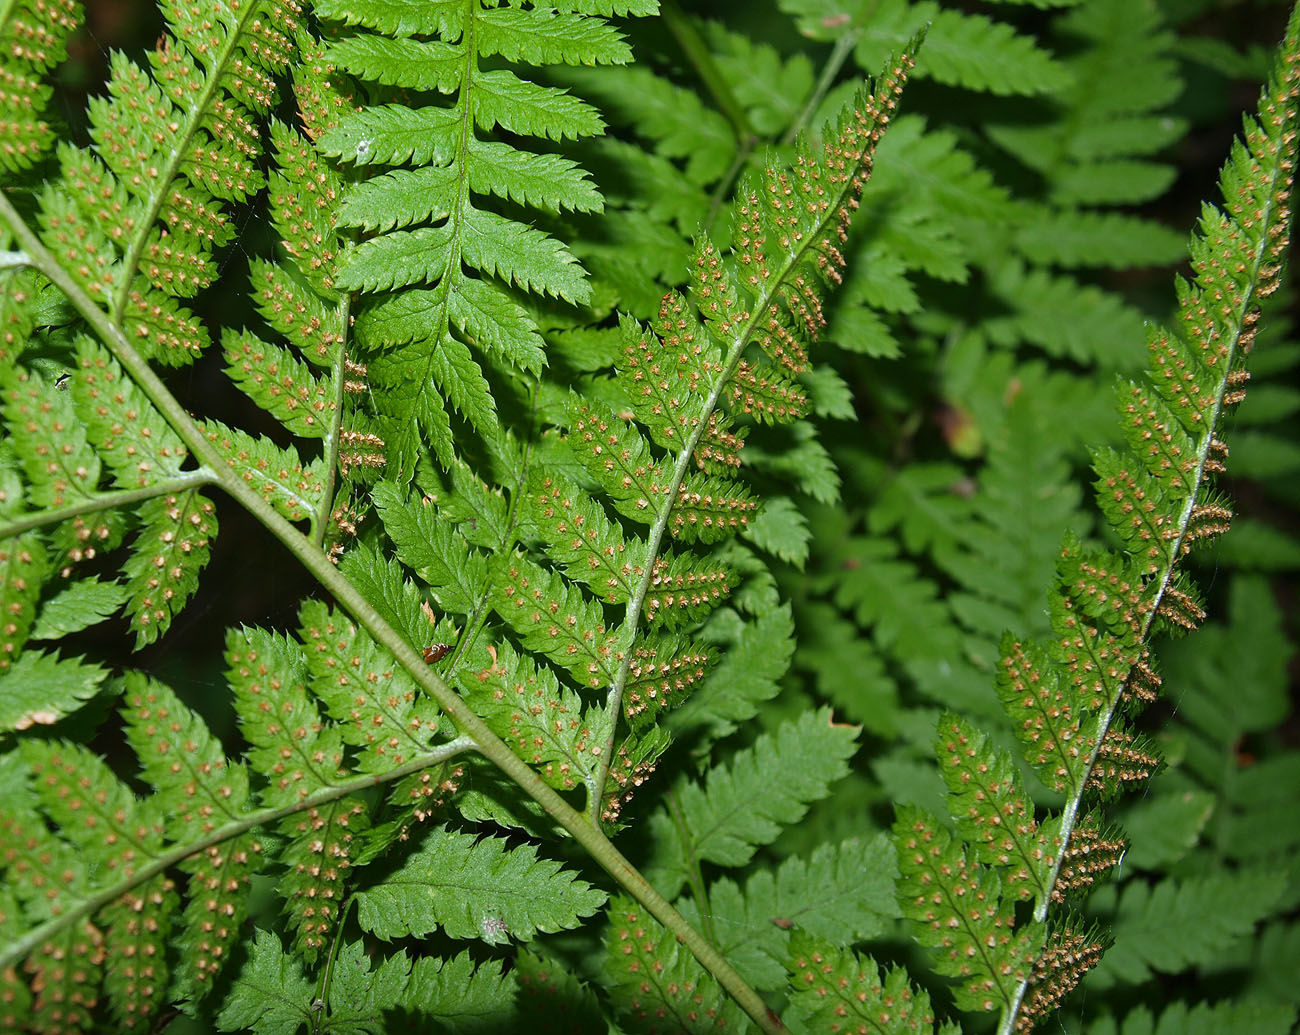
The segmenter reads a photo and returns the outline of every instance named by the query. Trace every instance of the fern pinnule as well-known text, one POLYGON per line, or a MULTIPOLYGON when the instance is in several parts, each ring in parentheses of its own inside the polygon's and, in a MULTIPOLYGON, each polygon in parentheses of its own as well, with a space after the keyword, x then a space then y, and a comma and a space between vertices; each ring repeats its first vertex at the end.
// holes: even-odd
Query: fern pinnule
POLYGON ((689 1033, 743 1028, 744 1018, 738 1007, 692 957, 682 951, 669 932, 635 902, 623 895, 612 899, 608 910, 610 926, 607 936, 603 978, 612 1001, 638 1030, 657 1030, 666 1023, 672 1030, 689 1033))
POLYGON ((12 171, 20 171, 36 164, 54 136, 51 127, 43 117, 54 90, 43 81, 44 76, 64 59, 68 39, 78 26, 80 10, 75 0, 57 0, 53 4, 24 0, 8 7, 0 22, 0 80, 4 85, 0 98, 0 165, 12 171))
POLYGON ((937 747, 941 771, 949 789, 949 808, 965 841, 973 846, 976 857, 982 862, 1002 868, 1007 891, 1018 898, 1040 900, 1046 893, 1046 875, 1060 848, 1048 825, 1040 828, 1010 753, 988 742, 988 738, 960 717, 947 712, 940 720, 937 747))
POLYGON ((955 1035, 959 1030, 953 1022, 936 1027, 936 1015, 928 993, 909 984, 907 971, 900 967, 887 968, 882 972, 873 960, 796 931, 791 938, 788 966, 793 1012, 813 1030, 838 1030, 855 1020, 854 1030, 876 1031, 883 1035, 955 1035))
POLYGON ((1055 928, 1034 963, 1034 970, 1016 1024, 1016 1031, 1022 1033, 1030 1032, 1040 1020, 1050 1016, 1088 973, 1097 965, 1108 945, 1108 940, 1098 932, 1084 929, 1082 923, 1055 928))
POLYGON ((901 875, 899 885, 900 901, 918 941, 936 950, 936 969, 960 980, 953 997, 960 1008, 973 1011, 1008 1010, 1014 1002, 1020 985, 1030 978, 1033 962, 1042 947, 1042 931, 1033 927, 1016 929, 1011 896, 1004 896, 998 869, 981 864, 969 854, 961 839, 953 837, 937 818, 919 809, 908 807, 898 809, 894 828, 901 875))

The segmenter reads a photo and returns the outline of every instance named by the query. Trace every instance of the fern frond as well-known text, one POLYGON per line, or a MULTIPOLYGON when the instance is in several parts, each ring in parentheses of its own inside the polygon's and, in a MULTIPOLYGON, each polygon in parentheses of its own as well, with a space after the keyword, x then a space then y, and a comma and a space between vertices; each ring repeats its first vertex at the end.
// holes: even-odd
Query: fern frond
POLYGON ((987 742, 987 738, 958 716, 949 713, 940 718, 938 748, 940 767, 950 791, 950 812, 957 818, 959 830, 982 863, 1002 868, 1008 893, 1023 898, 1043 899, 1047 893, 1047 875, 1060 848, 1048 830, 1039 828, 1010 754, 987 742))
POLYGON ((1121 895, 1113 926, 1114 945, 1097 966, 1097 978, 1104 982, 1139 982, 1148 978, 1153 970, 1176 972, 1194 963, 1205 963, 1235 940, 1248 935, 1284 891, 1284 879, 1277 873, 1244 870, 1239 872, 1182 880, 1173 877, 1154 885, 1141 880, 1128 882, 1121 895))
POLYGON ((1283 1004, 1271 1004, 1249 1001, 1222 1001, 1215 1003, 1203 1002, 1193 1005, 1182 1002, 1175 1002, 1165 1007, 1157 1018, 1148 1006, 1138 1006, 1124 1015, 1121 1027, 1117 1028, 1115 1018, 1105 1017, 1093 1022, 1086 1030, 1089 1035, 1112 1035, 1119 1030, 1125 1035, 1175 1035, 1182 1032, 1191 1035, 1280 1035, 1290 1030, 1294 1022, 1294 1007, 1283 1004))
POLYGON ((801 32, 817 39, 833 39, 836 33, 852 30, 858 37, 859 61, 864 67, 877 67, 897 45, 928 25, 924 56, 918 64, 918 73, 933 78, 938 82, 997 93, 1031 95, 1056 89, 1070 80, 1058 62, 1026 36, 1018 35, 1008 23, 941 7, 929 1, 889 0, 867 16, 848 5, 835 4, 829 16, 825 5, 799 0, 782 0, 782 9, 796 16, 801 32))
POLYGON ((698 916, 695 902, 683 903, 684 915, 716 935, 720 948, 756 989, 776 991, 788 980, 784 963, 803 934, 839 945, 881 935, 899 913, 893 888, 897 875, 893 849, 886 834, 867 839, 850 838, 836 844, 821 844, 806 858, 791 856, 775 870, 756 870, 742 886, 724 877, 708 885, 708 917, 698 916))
POLYGON ((1004 896, 997 872, 968 857, 962 843, 947 832, 936 818, 914 808, 899 808, 895 828, 901 875, 899 891, 904 914, 911 920, 919 942, 938 950, 937 970, 960 981, 953 995, 960 1008, 975 1011, 1007 1010, 1016 1000, 1020 985, 1029 980, 1034 959, 1041 950, 1041 931, 1031 928, 1016 930, 1010 896, 1004 896))
POLYGON ((133 614, 137 647, 159 638, 197 589, 198 574, 209 561, 211 543, 217 528, 214 504, 203 493, 191 492, 154 497, 140 507, 142 526, 131 555, 123 565, 123 573, 127 578, 128 610, 133 614))
POLYGON ((312 688, 341 727, 345 741, 359 749, 358 766, 363 771, 382 772, 401 765, 413 755, 426 751, 440 726, 435 704, 421 693, 405 670, 400 669, 364 631, 320 601, 308 601, 300 611, 301 631, 312 688))
MULTIPOLYGON (((1253 339, 1259 298, 1273 290, 1288 229, 1300 79, 1300 15, 1296 10, 1260 110, 1221 176, 1227 213, 1207 210, 1191 249, 1197 281, 1178 283, 1180 321, 1173 330, 1150 334, 1151 383, 1126 386, 1119 397, 1132 453, 1098 452, 1094 460, 1100 509, 1126 550, 1121 554, 1088 550, 1070 535, 1060 552, 1049 614, 1053 638, 1038 645, 1006 637, 997 686, 1026 759, 1048 786, 1066 795, 1065 811, 1051 820, 1051 842, 1028 856, 1011 834, 1033 837, 1035 823, 1022 795, 1014 792, 1005 812, 995 807, 1016 783, 1013 768, 972 729, 949 717, 941 725, 941 762, 953 792, 960 829, 981 854, 998 842, 1008 849, 989 863, 1039 873, 1033 919, 1018 926, 999 904, 1002 893, 995 871, 981 872, 964 847, 923 815, 902 813, 897 830, 912 918, 922 924, 922 937, 946 952, 939 965, 969 980, 958 998, 968 1008, 1001 1010, 1001 1031, 1025 1030, 1076 981, 1078 967, 1091 967, 1098 952, 1071 935, 1054 947, 1045 943, 1048 908, 1116 863, 1124 845, 1082 814, 1087 802, 1114 794, 1125 784, 1148 781, 1161 762, 1151 746, 1125 727, 1120 710, 1153 696, 1158 683, 1149 661, 1149 639, 1159 628, 1186 631, 1205 619, 1204 609, 1177 565, 1195 542, 1226 525, 1226 509, 1209 487, 1225 453, 1215 434, 1225 408, 1237 401, 1246 379, 1240 372, 1253 339), (967 913, 953 896, 955 888, 989 906, 967 913), (1059 988, 1046 974, 1061 960, 1072 961, 1059 988), (996 930, 969 930, 971 922, 991 922, 996 930)), ((1117 948, 1100 963, 1101 976, 1121 953, 1117 948)))
POLYGON ((517 653, 507 641, 485 649, 489 665, 479 670, 472 663, 463 681, 471 698, 488 725, 536 769, 541 777, 554 788, 567 789, 590 782, 594 768, 590 748, 606 735, 607 719, 585 707, 579 694, 561 686, 553 670, 517 653))

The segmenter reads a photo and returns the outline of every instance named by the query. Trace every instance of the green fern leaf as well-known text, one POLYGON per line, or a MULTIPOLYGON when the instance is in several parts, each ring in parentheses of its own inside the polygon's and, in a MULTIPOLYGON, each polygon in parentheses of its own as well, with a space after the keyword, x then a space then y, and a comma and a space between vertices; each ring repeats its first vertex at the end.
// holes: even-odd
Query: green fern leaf
POLYGON ((1285 879, 1279 874, 1254 869, 1184 879, 1170 878, 1153 885, 1140 880, 1128 881, 1120 894, 1113 926, 1114 945, 1096 969, 1094 980, 1102 987, 1113 982, 1134 983, 1149 980, 1153 971, 1173 973, 1212 962, 1231 943, 1250 934, 1259 920, 1268 915, 1284 891, 1285 879))
POLYGON ((687 1033, 742 1029, 745 1020, 736 1003, 725 994, 714 980, 667 930, 628 897, 618 895, 609 905, 610 928, 606 936, 603 976, 611 999, 621 1015, 621 1027, 631 1032, 657 1032, 669 1030, 687 1033))
POLYGON ((664 477, 643 438, 627 425, 624 419, 575 397, 570 408, 570 432, 566 439, 578 459, 609 496, 616 509, 625 516, 644 524, 652 524, 655 512, 656 497, 662 497, 668 490, 664 477))
POLYGON ((269 805, 293 804, 317 789, 335 784, 346 774, 341 730, 323 722, 314 701, 307 694, 308 675, 305 652, 295 642, 260 629, 241 629, 228 632, 226 647, 227 676, 233 691, 242 733, 252 746, 248 757, 256 770, 268 778, 261 794, 269 805))
POLYGON ((549 572, 523 557, 500 559, 492 603, 497 612, 519 636, 524 647, 543 654, 572 673, 581 685, 591 687, 606 686, 613 682, 615 666, 621 661, 619 635, 607 628, 600 605, 555 573, 549 572))
MULTIPOLYGON (((31 629, 30 638, 34 640, 55 640, 93 626, 113 615, 127 599, 127 590, 117 582, 103 582, 95 577, 75 581, 42 604, 36 623, 31 629)), ((15 614, 17 610, 11 609, 8 613, 15 614)))
POLYGON ((398 1004, 409 986, 411 963, 403 952, 384 958, 374 969, 363 942, 356 941, 344 944, 339 951, 332 971, 327 1005, 328 1019, 325 1030, 340 1035, 385 1035, 389 1029, 385 1013, 398 1004))
POLYGON ((289 815, 280 823, 279 830, 289 841, 280 854, 285 868, 276 885, 276 892, 284 901, 295 936, 294 949, 309 962, 313 962, 328 944, 337 922, 354 859, 370 826, 368 810, 360 800, 351 796, 330 801, 289 815))
POLYGON ((719 948, 756 989, 778 991, 786 982, 786 965, 791 945, 803 934, 839 945, 883 935, 899 912, 893 891, 897 872, 893 847, 886 834, 866 840, 848 839, 840 843, 819 845, 808 859, 788 858, 775 871, 758 870, 740 887, 726 877, 715 881, 708 887, 708 917, 698 916, 694 901, 683 903, 683 914, 706 931, 715 930, 719 948))
POLYGON ((203 837, 223 823, 239 817, 247 808, 249 796, 249 774, 243 765, 228 763, 221 745, 198 716, 184 706, 170 689, 137 673, 129 673, 124 680, 124 715, 127 725, 127 738, 141 760, 143 773, 159 795, 169 802, 169 837, 175 840, 203 837))
POLYGON ((580 918, 594 914, 605 903, 605 895, 550 860, 540 859, 529 845, 507 850, 505 841, 438 828, 430 832, 423 844, 395 872, 357 894, 358 921, 364 930, 386 940, 409 936, 421 937, 440 929, 451 938, 478 938, 490 944, 530 940, 539 932, 552 932, 577 926, 580 918))
POLYGON ((67 40, 77 27, 80 10, 74 0, 64 0, 48 6, 26 0, 8 7, 0 21, 0 52, 3 56, 0 74, 7 87, 0 97, 0 125, 5 125, 5 137, 0 146, 0 164, 13 172, 33 166, 52 138, 51 127, 42 117, 54 91, 42 81, 45 74, 65 59, 67 40))
POLYGON ((307 601, 300 610, 301 633, 313 690, 340 726, 345 740, 359 750, 357 768, 365 772, 384 772, 427 750, 440 725, 436 704, 422 693, 405 670, 350 620, 320 601, 307 601))
POLYGON ((1180 793, 1157 794, 1136 803, 1123 813, 1122 823, 1132 843, 1124 858, 1125 866, 1149 870, 1167 868, 1186 854, 1195 844, 1215 810, 1216 802, 1213 796, 1204 792, 1187 791, 1180 793))
POLYGON ((53 566, 40 536, 35 533, 27 533, 3 541, 0 547, 0 602, 9 618, 0 629, 0 674, 11 668, 27 640, 32 626, 36 619, 37 606, 43 585, 52 573, 53 566))
POLYGON ((674 537, 683 541, 710 544, 729 538, 748 526, 759 512, 760 504, 747 489, 722 478, 692 475, 682 478, 669 522, 669 529, 674 537))
POLYGON ((958 822, 959 831, 983 864, 1000 867, 1008 894, 1043 902, 1048 893, 1049 872, 1061 847, 1047 829, 1040 829, 1010 754, 988 742, 988 738, 952 712, 940 717, 937 745, 940 767, 950 792, 949 809, 958 822))
POLYGON ((1086 266, 1121 267, 1168 265, 1178 260, 1184 254, 1185 242, 1181 235, 1158 224, 1119 213, 1082 213, 1063 211, 1036 213, 1015 234, 1015 248, 1026 258, 1036 263, 1075 267, 1086 266))
POLYGON ((1176 173, 1172 167, 1145 158, 1170 146, 1186 132, 1186 122, 1165 109, 1183 88, 1174 54, 1179 39, 1162 24, 1162 10, 1155 4, 1139 8, 1112 0, 1077 6, 1056 23, 1053 34, 1064 43, 1062 60, 1072 77, 1047 101, 1058 117, 1029 124, 993 124, 987 130, 989 137, 1045 179, 1048 195, 1059 204, 1117 205, 1142 203, 1163 193, 1176 173))
POLYGON ((242 927, 248 908, 248 897, 252 880, 266 863, 262 841, 255 834, 243 834, 192 856, 181 865, 189 873, 188 898, 181 920, 181 930, 176 938, 181 960, 174 977, 172 993, 180 1000, 199 1001, 211 991, 231 955, 232 947, 245 935, 242 927))
POLYGON ((608 1023, 602 1015, 599 1002, 592 989, 582 982, 568 969, 553 959, 523 949, 517 954, 513 972, 518 982, 518 1014, 528 1017, 532 1029, 544 1035, 560 1035, 564 1031, 576 1035, 603 1035, 607 1030, 608 1023))
POLYGON ((556 212, 599 209, 601 201, 580 168, 566 159, 528 152, 503 141, 480 139, 496 129, 514 136, 560 140, 600 132, 604 125, 590 106, 562 91, 532 83, 508 69, 479 67, 497 56, 530 64, 626 62, 631 53, 617 32, 599 17, 563 12, 449 6, 427 11, 419 32, 439 38, 410 39, 415 23, 401 12, 356 10, 345 0, 332 0, 319 8, 319 15, 378 30, 347 36, 332 47, 326 59, 337 67, 388 87, 433 90, 453 96, 451 107, 413 108, 393 102, 348 114, 319 138, 323 151, 359 165, 417 166, 393 170, 358 185, 345 201, 340 215, 346 224, 387 231, 356 246, 344 258, 339 285, 372 292, 409 288, 369 306, 360 316, 358 338, 368 350, 388 350, 409 340, 423 343, 400 362, 369 362, 369 380, 384 399, 380 416, 389 461, 400 476, 409 477, 422 444, 418 431, 435 440, 444 466, 453 453, 443 400, 449 401, 485 435, 495 434, 496 414, 477 356, 537 373, 544 363, 538 326, 521 303, 529 295, 548 296, 583 305, 591 293, 575 255, 542 228, 484 206, 485 196, 556 212))
POLYGON ((918 62, 918 74, 930 76, 938 82, 1002 94, 1036 94, 1056 89, 1069 80, 1065 70, 1027 37, 1018 35, 1008 24, 939 7, 937 3, 889 0, 869 15, 856 15, 853 5, 808 3, 803 0, 782 0, 782 9, 799 17, 802 28, 815 38, 828 38, 829 26, 849 22, 859 31, 858 60, 863 67, 875 68, 929 22, 925 46, 918 62))
POLYGON ((1293 1029, 1296 1013, 1294 1006, 1246 1001, 1242 1002, 1223 1001, 1215 1003, 1204 1002, 1194 1005, 1178 1001, 1164 1007, 1157 1019, 1147 1005, 1138 1006, 1123 1016, 1122 1023, 1111 1017, 1097 1019, 1085 1029, 1087 1035, 1285 1035, 1293 1029))
POLYGON ((711 667, 713 654, 698 645, 686 645, 673 638, 644 637, 641 646, 634 648, 634 658, 629 668, 623 696, 623 712, 634 731, 643 732, 658 722, 666 710, 678 708, 696 691, 711 667))
POLYGON ((463 677, 466 693, 488 725, 534 767, 542 779, 555 788, 566 790, 593 781, 594 762, 590 749, 609 735, 609 721, 605 714, 585 708, 579 694, 561 686, 553 670, 517 653, 506 641, 486 649, 469 664, 469 674, 463 677))
POLYGON ((1034 970, 1027 986, 1018 1015, 1018 1027, 1027 1031, 1037 1020, 1050 1016, 1095 966, 1109 944, 1109 939, 1092 932, 1080 933, 1068 920, 1063 926, 1059 922, 1048 934, 1046 942, 1034 962, 1034 970))
POLYGON ((315 520, 320 502, 325 490, 324 464, 319 460, 304 463, 293 447, 279 449, 267 439, 254 437, 213 420, 202 422, 202 432, 211 444, 217 448, 228 466, 282 516, 291 521, 315 520))
POLYGON ((210 545, 217 529, 214 504, 203 494, 192 490, 153 498, 142 504, 139 513, 142 524, 131 555, 123 565, 128 595, 127 608, 135 633, 137 648, 158 639, 197 589, 199 572, 206 566, 210 556, 210 545))
MULTIPOLYGON (((644 599, 644 607, 647 622, 667 629, 696 624, 728 597, 731 587, 731 574, 727 568, 711 566, 688 554, 670 554, 664 550, 657 561, 649 589, 644 599)), ((772 507, 769 503, 762 514, 767 514, 772 507)))
MULTIPOLYGON (((270 126, 277 167, 268 180, 272 221, 283 238, 285 250, 315 293, 327 299, 333 299, 335 265, 341 248, 336 222, 343 180, 338 171, 318 156, 307 140, 277 121, 270 126)), ((310 363, 329 365, 339 328, 321 312, 320 303, 304 292, 297 291, 290 280, 273 274, 280 267, 254 262, 249 269, 260 309, 269 324, 295 344, 310 363)), ((321 70, 320 46, 305 45, 302 56, 304 63, 295 83, 305 126, 314 136, 332 127, 336 115, 329 103, 338 99, 321 70), (316 104, 326 109, 321 113, 311 110, 316 104)))
POLYGON ((503 973, 502 960, 490 959, 477 964, 468 950, 448 960, 424 956, 413 961, 410 979, 399 1005, 408 1011, 434 1021, 456 1035, 468 1035, 506 1029, 519 1021, 514 1006, 518 969, 503 973))
MULTIPOLYGON (((792 1011, 804 1030, 813 1033, 834 1033, 844 1030, 846 1018, 858 1021, 855 1030, 875 1031, 883 1035, 929 1035, 935 1031, 936 1018, 928 993, 910 985, 906 970, 890 967, 882 976, 875 962, 810 935, 796 932, 792 935, 788 962, 792 1011)), ((937 1029, 942 1035, 956 1035, 956 1025, 947 1024, 937 1029)))
POLYGON ((28 498, 31 505, 47 508, 63 506, 71 502, 92 499, 101 475, 101 461, 92 449, 72 401, 65 393, 57 392, 36 373, 8 365, 0 371, 0 390, 3 394, 5 418, 9 433, 9 441, 29 483, 28 498))
POLYGON ((108 672, 96 665, 84 663, 79 659, 64 658, 38 651, 25 651, 14 661, 11 656, 4 670, 0 670, 0 729, 6 732, 27 729, 35 725, 51 725, 78 709, 101 692, 108 672))
POLYGON ((904 914, 911 920, 919 942, 938 950, 936 966, 941 973, 960 979, 953 996, 960 1008, 975 1011, 1004 1010, 1012 1004, 1019 984, 1029 980, 1032 962, 1041 948, 1042 932, 1031 927, 1017 932, 1011 902, 1004 902, 998 875, 968 857, 960 841, 956 840, 931 816, 913 807, 898 808, 895 830, 901 876, 898 888, 904 914))
POLYGON ((528 486, 526 513, 545 541, 550 555, 562 563, 569 579, 589 585, 607 604, 625 604, 634 592, 636 581, 645 573, 635 545, 630 552, 620 531, 600 506, 578 490, 576 485, 561 476, 540 476, 536 484, 528 486))
POLYGON ((435 600, 444 612, 465 615, 473 613, 478 607, 483 587, 487 582, 487 561, 482 555, 473 550, 453 522, 447 520, 431 502, 412 502, 392 483, 384 482, 372 488, 372 499, 402 561, 433 589, 435 600))
POLYGON ((77 340, 77 370, 69 393, 91 444, 113 472, 115 485, 125 488, 143 487, 179 475, 189 452, 178 436, 163 419, 141 389, 125 375, 118 364, 107 351, 88 338, 82 337, 77 340))
POLYGON ((252 1030, 258 1035, 296 1035, 303 1025, 310 1025, 315 1019, 312 1006, 315 995, 315 987, 303 974, 300 962, 294 956, 285 953, 277 934, 257 929, 249 956, 217 1019, 218 1029, 222 1031, 252 1030))
POLYGON ((723 738, 757 715, 761 705, 780 693, 780 680, 786 675, 795 647, 794 621, 788 604, 770 609, 752 622, 741 624, 725 642, 719 661, 709 672, 702 686, 668 720, 669 727, 678 731, 692 730, 713 741, 723 738))
MULTIPOLYGON (((158 795, 168 801, 170 840, 204 839, 226 823, 240 819, 250 804, 248 774, 244 766, 228 764, 221 746, 202 721, 165 686, 133 672, 125 678, 124 713, 128 737, 158 795)), ((265 861, 257 838, 246 833, 183 860, 181 868, 191 875, 178 940, 184 951, 174 979, 174 993, 199 1000, 211 987, 238 936, 246 912, 248 885, 265 861)), ((169 882, 155 881, 129 892, 123 926, 141 938, 152 926, 141 916, 142 903, 170 917, 176 908, 169 882)), ((165 989, 160 976, 140 976, 135 968, 146 968, 151 957, 165 960, 164 945, 154 924, 156 945, 151 951, 128 951, 124 966, 129 976, 151 984, 161 994, 165 989)), ((137 997, 129 991, 123 995, 128 1008, 137 997)))
POLYGON ((1012 310, 1014 315, 985 320, 984 331, 994 343, 1018 344, 1021 339, 1054 355, 1114 368, 1129 367, 1133 362, 1132 349, 1123 345, 1142 338, 1142 314, 1112 294, 1068 277, 1054 276, 1046 270, 1027 268, 1016 260, 990 264, 990 290, 1012 310))
POLYGON ((250 332, 237 333, 227 329, 222 342, 229 376, 253 400, 293 434, 309 438, 324 438, 330 433, 337 392, 332 378, 315 378, 306 365, 285 348, 265 342, 250 332))
POLYGON ((661 808, 650 819, 654 848, 649 868, 654 885, 670 895, 683 885, 700 859, 731 867, 746 865, 760 845, 771 843, 784 827, 801 819, 810 803, 827 795, 830 784, 847 773, 846 760, 856 751, 856 728, 833 724, 829 711, 823 708, 780 726, 774 735, 761 736, 752 748, 737 753, 728 765, 711 768, 702 785, 684 781, 675 792, 675 819, 661 808))

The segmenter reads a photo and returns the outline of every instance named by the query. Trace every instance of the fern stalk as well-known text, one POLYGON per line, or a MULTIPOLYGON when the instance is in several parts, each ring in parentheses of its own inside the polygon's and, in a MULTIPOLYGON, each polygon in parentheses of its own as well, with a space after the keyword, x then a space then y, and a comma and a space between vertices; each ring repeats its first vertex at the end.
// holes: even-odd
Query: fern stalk
POLYGON ((96 513, 126 506, 171 493, 217 483, 217 477, 210 469, 202 468, 183 475, 136 489, 118 490, 97 494, 95 498, 32 513, 26 516, 0 521, 0 539, 18 535, 30 530, 51 525, 89 513, 96 513))
MULTIPOLYGON (((61 289, 200 462, 203 476, 220 487, 271 532, 360 625, 393 654, 397 661, 458 725, 470 742, 456 741, 455 755, 471 746, 500 769, 580 843, 603 869, 682 941, 764 1032, 782 1030, 760 997, 733 968, 642 876, 593 823, 570 806, 500 739, 430 667, 400 633, 387 623, 323 552, 232 471, 153 370, 129 342, 118 325, 88 296, 34 235, 6 197, 0 194, 0 218, 8 225, 33 265, 61 289)), ((315 796, 291 807, 263 812, 257 820, 228 825, 220 835, 173 851, 139 870, 129 883, 91 897, 77 909, 41 925, 0 952, 0 966, 20 959, 53 932, 115 900, 122 892, 211 844, 219 843, 269 821, 310 807, 315 796)), ((443 749, 384 774, 384 780, 428 768, 448 757, 443 749)), ((379 778, 368 776, 350 784, 347 790, 332 788, 315 802, 335 801, 351 791, 375 785, 379 778)))
POLYGON ((695 26, 674 0, 664 0, 661 6, 660 17, 733 128, 741 151, 748 154, 759 140, 745 110, 716 64, 707 46, 695 26))

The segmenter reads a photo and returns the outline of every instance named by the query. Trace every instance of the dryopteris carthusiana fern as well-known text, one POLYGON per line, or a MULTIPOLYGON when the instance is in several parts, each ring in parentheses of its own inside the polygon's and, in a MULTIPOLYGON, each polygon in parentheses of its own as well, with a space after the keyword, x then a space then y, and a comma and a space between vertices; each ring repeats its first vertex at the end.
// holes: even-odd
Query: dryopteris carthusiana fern
MULTIPOLYGON (((59 59, 72 12, 33 3, 0 12, 0 32, 27 41, 4 55, 13 143, 0 158, 41 186, 0 196, 6 235, 0 299, 6 440, 0 459, 4 579, 3 723, 0 992, 5 1026, 43 1031, 154 1028, 171 1003, 227 1031, 383 1031, 410 1021, 484 1031, 516 1026, 552 987, 594 1029, 681 1030, 782 1026, 769 1004, 786 997, 786 1023, 830 1030, 852 1015, 882 1031, 933 1029, 934 1006, 900 968, 882 973, 847 947, 885 932, 895 914, 893 850, 884 838, 848 838, 735 883, 712 869, 745 866, 846 773, 857 732, 812 709, 733 752, 698 783, 680 768, 647 821, 646 881, 607 839, 678 731, 702 754, 772 695, 788 661, 791 624, 757 550, 799 557, 782 539, 799 520, 792 503, 767 509, 738 471, 781 472, 765 430, 834 408, 835 379, 808 370, 826 291, 840 280, 850 218, 912 62, 913 42, 824 131, 740 174, 730 225, 696 236, 685 293, 669 292, 644 324, 608 310, 627 283, 589 280, 564 240, 570 213, 598 213, 603 201, 582 169, 551 146, 603 128, 594 108, 541 80, 541 65, 624 63, 631 53, 603 15, 651 13, 650 5, 485 6, 475 2, 319 3, 309 19, 291 1, 163 5, 168 28, 144 68, 116 56, 106 99, 91 103, 91 147, 49 146, 36 79, 59 59), (334 598, 303 602, 292 630, 233 628, 225 640, 228 689, 246 751, 235 759, 188 703, 159 681, 36 647, 124 611, 140 645, 160 637, 193 593, 216 529, 205 487, 218 486, 280 538, 334 598), (248 271, 261 326, 221 328, 227 375, 286 432, 274 441, 186 413, 150 365, 191 363, 211 336, 185 304, 213 280, 213 256, 233 235, 225 208, 262 191, 280 246, 248 271), (562 947, 494 956, 497 948, 581 924, 608 896, 561 865, 560 827, 620 884, 594 965, 562 947), (73 738, 86 700, 117 695, 138 783, 73 738), (448 952, 445 938, 477 942, 475 952, 448 952), (269 875, 282 909, 258 900, 269 875), (272 103, 291 81, 293 106, 272 103)), ((1293 150, 1294 16, 1271 110, 1224 178, 1232 223, 1208 213, 1204 228, 1256 248, 1234 279, 1232 347, 1195 360, 1194 392, 1149 389, 1127 402, 1138 463, 1099 453, 1098 470, 1122 495, 1102 503, 1134 560, 1066 547, 1053 614, 1059 641, 1036 649, 1009 642, 1005 697, 1030 725, 1030 767, 1067 793, 1064 814, 1039 818, 1013 757, 961 716, 944 716, 938 745, 955 825, 900 807, 900 890, 961 1010, 1001 1009, 1006 1031, 1046 1014, 1101 950, 1088 928, 1045 920, 1056 896, 1097 868, 1060 849, 1114 860, 1123 842, 1078 808, 1084 792, 1150 769, 1148 749, 1111 731, 1122 690, 1155 692, 1145 643, 1158 615, 1191 598, 1170 579, 1184 543, 1225 525, 1225 505, 1202 499, 1219 412, 1240 387, 1235 345, 1252 334, 1251 294, 1276 278, 1293 150), (1100 564, 1129 584, 1133 615, 1098 604, 1100 564), (1051 682, 1046 707, 1011 691, 1026 677, 1051 682)), ((1028 93, 1065 87, 1056 67, 999 22, 943 11, 931 76, 1028 93), (956 56, 969 37, 1016 55, 1028 85, 956 56)), ((1224 260, 1207 244, 1184 310, 1191 328, 1224 260)), ((1157 360, 1190 362, 1196 331, 1156 340, 1157 360)), ((693 22, 674 10, 674 30, 697 60, 709 60, 693 22)), ((897 3, 872 31, 915 20, 925 6, 897 3)))

